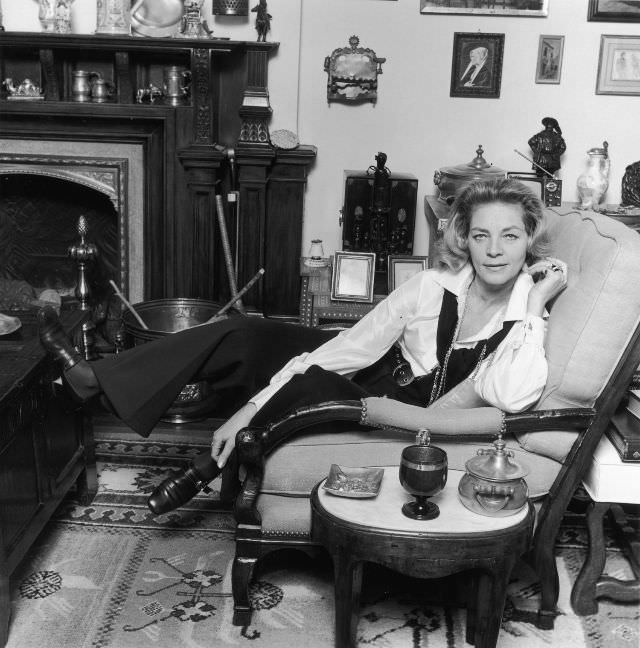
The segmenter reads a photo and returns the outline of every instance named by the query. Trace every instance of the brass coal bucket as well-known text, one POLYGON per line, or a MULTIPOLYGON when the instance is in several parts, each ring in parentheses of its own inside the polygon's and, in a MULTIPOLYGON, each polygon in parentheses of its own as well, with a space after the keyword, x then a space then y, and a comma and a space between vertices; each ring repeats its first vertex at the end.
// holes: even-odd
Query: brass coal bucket
MULTIPOLYGON (((132 306, 149 328, 144 330, 130 311, 123 312, 123 321, 126 338, 125 342, 127 347, 137 346, 192 327, 205 322, 216 314, 222 306, 212 301, 193 298, 167 298, 137 303, 132 306)), ((217 395, 207 381, 203 380, 185 385, 173 404, 165 413, 161 420, 177 424, 203 420, 212 413, 218 403, 217 395)))

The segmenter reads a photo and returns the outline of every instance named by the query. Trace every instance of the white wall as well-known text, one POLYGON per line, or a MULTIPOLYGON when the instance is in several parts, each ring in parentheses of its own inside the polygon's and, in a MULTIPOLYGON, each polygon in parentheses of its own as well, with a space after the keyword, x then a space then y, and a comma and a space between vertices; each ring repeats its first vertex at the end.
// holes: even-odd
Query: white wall
POLYGON ((432 179, 435 168, 469 162, 474 157, 477 145, 482 143, 487 161, 505 170, 530 171, 530 164, 512 151, 516 148, 529 156, 528 137, 542 129, 541 120, 546 114, 558 118, 567 146, 560 173, 564 185, 563 200, 576 201, 575 182, 584 167, 587 149, 609 141, 611 158, 610 188, 605 201, 612 203, 620 202, 620 184, 626 165, 640 159, 640 97, 596 96, 595 87, 601 34, 640 34, 640 24, 586 22, 588 0, 551 0, 547 18, 523 18, 486 16, 420 15, 419 0, 303 0, 303 18, 299 124, 301 141, 319 145, 318 159, 308 185, 303 245, 305 252, 312 238, 322 238, 327 253, 339 248, 341 239, 337 216, 342 202, 344 169, 367 169, 380 149, 388 154, 388 166, 392 171, 413 173, 419 180, 415 254, 426 253, 427 235, 422 206, 424 195, 435 193, 432 179), (449 97, 453 36, 455 32, 505 33, 505 44, 501 95, 499 99, 455 98, 449 97), (335 47, 345 47, 350 34, 359 36, 361 45, 387 58, 379 84, 377 105, 327 105, 323 60, 335 47), (534 84, 538 40, 541 34, 565 35, 564 60, 560 85, 534 84))
MULTIPOLYGON (((338 221, 343 191, 343 170, 368 168, 378 151, 386 151, 390 170, 415 174, 419 181, 415 254, 426 253, 428 235, 422 209, 423 195, 434 193, 432 179, 435 168, 471 161, 480 142, 484 147, 486 160, 503 169, 528 171, 530 165, 513 151, 514 147, 530 156, 527 139, 542 128, 541 119, 548 115, 558 118, 568 147, 559 173, 564 182, 563 200, 576 201, 575 181, 584 168, 586 150, 608 140, 611 159, 610 188, 605 201, 619 204, 621 180, 626 166, 640 158, 640 97, 595 95, 595 87, 601 34, 640 34, 640 24, 586 22, 588 0, 551 0, 548 18, 441 15, 420 15, 419 0, 269 0, 268 5, 273 18, 269 40, 281 42, 269 70, 270 93, 274 114, 270 129, 286 128, 298 132, 301 142, 318 146, 318 158, 309 176, 302 246, 305 253, 312 238, 323 238, 326 254, 340 248, 341 234, 338 221), (506 34, 501 97, 497 99, 449 98, 453 35, 455 31, 502 33, 506 34), (324 59, 336 47, 346 47, 352 34, 386 60, 380 79, 378 104, 357 105, 327 104, 324 59), (561 83, 557 85, 534 84, 538 40, 541 33, 566 36, 561 83)), ((5 27, 10 30, 39 30, 36 0, 2 0, 5 27)), ((213 18, 207 13, 216 36, 253 40, 256 36, 252 18, 213 18)), ((95 29, 95 0, 74 0, 74 31, 89 33, 95 29)), ((210 11, 210 0, 205 0, 206 13, 210 11)))

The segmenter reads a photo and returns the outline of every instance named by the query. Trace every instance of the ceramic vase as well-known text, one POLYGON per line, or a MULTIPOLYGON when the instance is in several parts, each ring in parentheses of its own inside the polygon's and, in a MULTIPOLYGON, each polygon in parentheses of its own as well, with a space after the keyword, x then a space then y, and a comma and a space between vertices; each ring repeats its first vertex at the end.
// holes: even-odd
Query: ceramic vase
POLYGON ((38 0, 39 8, 38 18, 42 27, 42 31, 47 32, 56 32, 56 14, 57 4, 56 0, 38 0))
POLYGON ((96 34, 118 34, 131 35, 131 5, 130 0, 97 0, 97 23, 96 34))
POLYGON ((587 166, 583 174, 580 175, 577 181, 577 188, 580 201, 579 208, 585 210, 599 211, 601 202, 609 186, 609 178, 610 160, 608 154, 608 144, 605 140, 602 147, 591 148, 587 152, 587 166))

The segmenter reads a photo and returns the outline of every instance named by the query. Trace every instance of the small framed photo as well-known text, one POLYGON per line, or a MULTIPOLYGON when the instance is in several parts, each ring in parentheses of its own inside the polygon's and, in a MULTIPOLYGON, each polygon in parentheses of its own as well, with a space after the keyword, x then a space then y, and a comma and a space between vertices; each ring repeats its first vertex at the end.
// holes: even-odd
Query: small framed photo
POLYGON ((629 36, 601 35, 601 39, 596 89, 596 94, 623 95, 640 95, 640 36, 629 36))
POLYGON ((354 252, 338 251, 334 253, 331 292, 331 300, 363 302, 372 303, 374 291, 375 265, 375 252, 354 252))
POLYGON ((588 15, 587 17, 588 21, 605 22, 640 22, 640 3, 632 0, 627 1, 621 0, 589 0, 588 15))
POLYGON ((419 272, 428 268, 428 257, 424 256, 400 255, 389 255, 388 260, 388 292, 390 293, 410 278, 419 272))
POLYGON ((472 97, 499 98, 500 93, 505 34, 500 34, 454 32, 454 39, 451 78, 450 97, 472 97))
POLYGON ((539 43, 535 79, 535 83, 557 84, 561 83, 560 82, 564 43, 564 36, 544 35, 539 36, 539 43))

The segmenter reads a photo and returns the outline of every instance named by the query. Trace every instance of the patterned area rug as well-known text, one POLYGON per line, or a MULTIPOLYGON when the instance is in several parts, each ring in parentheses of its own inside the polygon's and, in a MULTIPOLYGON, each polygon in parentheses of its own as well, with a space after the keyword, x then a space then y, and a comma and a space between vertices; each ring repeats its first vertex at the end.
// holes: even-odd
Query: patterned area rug
MULTIPOLYGON (((70 647, 158 648, 228 646, 280 647, 304 642, 306 648, 329 648, 334 645, 332 572, 329 559, 314 561, 295 553, 283 553, 265 564, 252 587, 253 618, 250 627, 232 626, 231 565, 234 549, 232 516, 211 496, 199 496, 190 506, 165 516, 154 517, 146 510, 146 495, 172 470, 199 449, 197 445, 188 447, 170 440, 131 442, 116 436, 98 441, 100 491, 91 506, 82 506, 71 498, 64 502, 12 579, 12 618, 7 648, 70 647)), ((600 603, 599 615, 575 617, 569 603, 570 587, 584 559, 586 539, 584 527, 563 526, 557 553, 561 589, 560 612, 553 631, 541 631, 533 625, 539 588, 534 576, 523 563, 518 566, 511 583, 498 645, 502 648, 561 646, 565 648, 636 647, 640 639, 638 607, 600 603)), ((358 646, 382 648, 465 647, 465 611, 432 604, 438 597, 437 582, 408 579, 373 566, 365 570, 362 606, 358 631, 358 646)), ((612 543, 608 551, 607 573, 630 578, 630 570, 612 543)))

